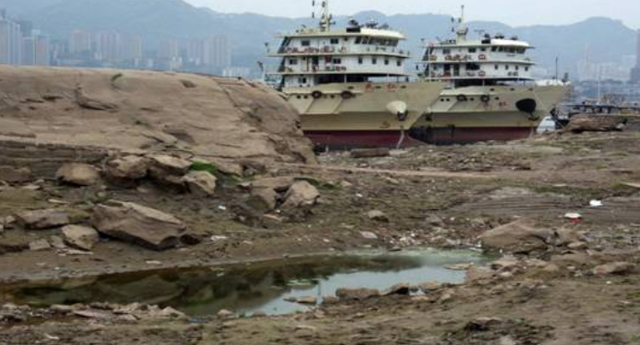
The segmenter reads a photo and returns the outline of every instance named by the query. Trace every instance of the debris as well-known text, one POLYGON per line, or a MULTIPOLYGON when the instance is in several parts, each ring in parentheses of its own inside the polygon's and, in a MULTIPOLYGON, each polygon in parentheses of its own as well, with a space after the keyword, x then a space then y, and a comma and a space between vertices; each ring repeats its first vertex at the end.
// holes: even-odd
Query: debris
POLYGON ((163 263, 161 261, 153 260, 148 260, 150 261, 145 261, 145 264, 149 265, 158 266, 162 265, 163 263))
POLYGON ((590 201, 590 205, 592 208, 596 208, 601 207, 603 206, 603 202, 598 200, 592 200, 590 201))
POLYGON ((218 242, 227 240, 229 238, 226 236, 219 236, 213 235, 215 236, 211 236, 211 238, 210 238, 212 242, 218 242))
POLYGON ((580 222, 582 219, 582 215, 579 213, 566 213, 564 217, 571 220, 572 222, 572 223, 576 224, 580 222))
POLYGON ((18 222, 25 228, 36 230, 53 228, 70 224, 70 219, 69 214, 65 211, 57 209, 41 209, 43 210, 27 211, 21 212, 15 215, 18 222))
POLYGON ((378 235, 372 232, 366 231, 361 231, 360 233, 363 238, 370 240, 376 240, 378 239, 378 235))
POLYGON ((284 300, 293 303, 295 303, 307 305, 317 305, 318 303, 318 298, 314 296, 306 296, 302 297, 292 297, 284 300))
POLYGON ((69 225, 62 228, 62 232, 66 243, 75 248, 87 251, 91 251, 94 247, 99 241, 99 235, 97 231, 93 228, 84 226, 69 225))
POLYGON ((386 214, 381 211, 377 210, 374 210, 367 213, 367 217, 372 220, 380 222, 389 222, 390 220, 386 214))
POLYGON ((94 167, 90 165, 86 164, 71 163, 63 165, 56 173, 56 178, 61 181, 65 183, 77 186, 90 186, 94 185, 98 182, 100 178, 100 174, 98 170, 94 167))
POLYGON ((593 115, 581 115, 573 116, 569 124, 565 129, 566 132, 580 133, 587 132, 599 132, 622 131, 624 128, 628 121, 623 116, 611 115, 593 115))
POLYGON ((174 216, 157 210, 133 203, 114 201, 105 204, 96 206, 91 219, 92 225, 100 232, 108 236, 117 238, 127 242, 139 244, 154 250, 163 250, 175 247, 178 243, 178 239, 186 230, 186 225, 174 216))

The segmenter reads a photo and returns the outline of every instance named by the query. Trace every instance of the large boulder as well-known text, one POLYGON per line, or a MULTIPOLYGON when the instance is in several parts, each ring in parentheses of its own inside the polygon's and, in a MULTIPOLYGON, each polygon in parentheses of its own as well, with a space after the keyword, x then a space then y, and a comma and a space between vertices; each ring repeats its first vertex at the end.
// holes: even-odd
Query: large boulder
POLYGON ((217 178, 209 172, 203 171, 192 171, 183 177, 183 181, 184 181, 189 191, 194 194, 200 196, 205 197, 214 196, 217 182, 217 178))
POLYGON ((73 225, 69 225, 62 228, 62 232, 64 236, 64 240, 67 244, 71 246, 79 249, 88 251, 92 250, 95 245, 99 242, 99 236, 98 232, 94 229, 90 227, 73 225))
POLYGON ((547 248, 547 245, 553 241, 555 234, 553 230, 539 227, 535 222, 527 219, 522 219, 493 229, 486 232, 479 237, 482 242, 485 249, 497 251, 505 251, 515 253, 528 253, 537 250, 543 250, 547 248))
POLYGON ((308 209, 315 206, 320 196, 320 194, 316 187, 315 187, 306 181, 298 181, 292 184, 284 197, 284 202, 281 207, 283 210, 308 209))
POLYGON ((92 186, 99 182, 100 178, 100 172, 94 167, 87 164, 72 163, 63 165, 57 172, 56 177, 57 179, 65 183, 78 186, 92 186))
POLYGON ((149 157, 150 159, 150 166, 149 171, 151 178, 158 182, 169 186, 181 188, 185 187, 184 175, 186 175, 192 165, 192 163, 184 159, 177 157, 166 155, 153 155, 149 157))
POLYGON ((15 217, 20 225, 27 229, 37 230, 53 228, 68 225, 71 221, 71 217, 67 211, 56 209, 44 209, 40 210, 18 212, 15 217))
POLYGON ((96 206, 91 221, 92 225, 103 234, 129 242, 141 245, 154 250, 165 250, 176 246, 180 237, 186 230, 186 225, 181 221, 172 215, 150 208, 133 203, 114 201, 105 204, 96 206))

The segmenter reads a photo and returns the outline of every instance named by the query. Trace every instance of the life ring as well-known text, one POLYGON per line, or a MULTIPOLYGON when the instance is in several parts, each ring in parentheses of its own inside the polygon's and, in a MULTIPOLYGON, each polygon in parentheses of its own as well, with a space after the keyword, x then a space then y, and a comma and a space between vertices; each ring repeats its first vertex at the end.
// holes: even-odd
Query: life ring
POLYGON ((486 60, 487 58, 488 57, 484 54, 480 54, 479 56, 479 60, 486 60))
POLYGON ((311 94, 314 99, 320 99, 323 95, 324 94, 320 91, 316 91, 318 90, 315 91, 311 93, 313 94, 311 94))
POLYGON ((482 95, 480 98, 480 100, 484 103, 489 103, 490 99, 491 99, 490 95, 482 95))
POLYGON ((457 98, 458 102, 466 102, 468 99, 466 95, 460 94, 461 95, 457 95, 457 98))
POLYGON ((346 90, 341 93, 341 98, 345 100, 353 98, 355 95, 350 91, 346 90))

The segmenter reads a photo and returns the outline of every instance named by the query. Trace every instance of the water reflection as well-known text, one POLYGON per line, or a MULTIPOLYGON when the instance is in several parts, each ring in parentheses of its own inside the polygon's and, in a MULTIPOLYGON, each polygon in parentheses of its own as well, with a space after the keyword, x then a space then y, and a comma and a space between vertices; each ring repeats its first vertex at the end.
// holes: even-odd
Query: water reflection
POLYGON ((362 287, 384 289, 399 283, 417 284, 428 281, 455 283, 464 280, 464 273, 447 270, 443 266, 464 262, 482 262, 482 256, 472 252, 420 251, 378 255, 354 255, 334 257, 319 257, 219 268, 184 269, 147 273, 114 275, 95 279, 67 281, 63 284, 44 286, 23 286, 4 292, 5 302, 24 303, 39 306, 62 304, 104 302, 126 304, 137 302, 173 307, 192 315, 211 315, 222 309, 226 309, 248 314, 260 310, 272 314, 283 314, 303 310, 308 307, 283 301, 286 297, 321 296, 333 295, 336 289, 343 287, 352 288, 362 287))

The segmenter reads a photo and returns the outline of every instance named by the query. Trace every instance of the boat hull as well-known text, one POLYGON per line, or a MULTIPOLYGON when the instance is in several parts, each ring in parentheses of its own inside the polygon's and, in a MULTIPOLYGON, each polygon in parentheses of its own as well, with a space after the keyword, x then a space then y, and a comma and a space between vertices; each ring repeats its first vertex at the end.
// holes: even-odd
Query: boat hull
POLYGON ((359 131, 305 131, 305 135, 313 142, 315 146, 321 149, 336 149, 341 150, 359 148, 374 148, 378 147, 397 148, 404 148, 422 145, 425 143, 412 137, 411 137, 407 131, 381 131, 365 130, 359 131))

